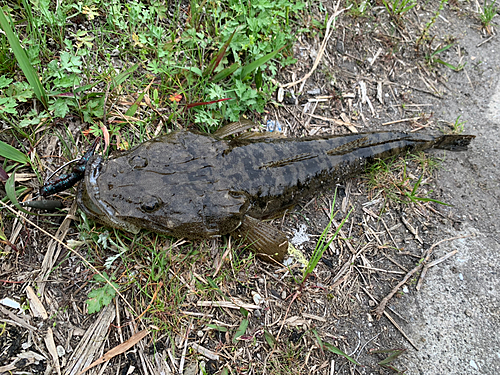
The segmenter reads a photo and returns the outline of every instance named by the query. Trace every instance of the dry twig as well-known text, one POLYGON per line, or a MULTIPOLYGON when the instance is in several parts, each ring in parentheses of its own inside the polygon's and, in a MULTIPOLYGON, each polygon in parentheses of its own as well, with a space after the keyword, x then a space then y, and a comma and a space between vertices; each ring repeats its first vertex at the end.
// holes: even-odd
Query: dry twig
MULTIPOLYGON (((382 300, 375 310, 375 312, 377 319, 380 319, 384 312, 387 304, 392 297, 396 294, 400 287, 404 285, 408 280, 414 274, 422 268, 427 265, 428 260, 434 248, 444 242, 468 237, 470 236, 458 236, 439 241, 431 246, 426 252, 426 254, 422 262, 421 262, 415 267, 410 271, 408 272, 401 282, 397 284, 387 296, 382 299, 382 300)), ((454 254, 452 251, 453 254, 447 255, 445 259, 438 259, 440 261, 432 265, 437 264, 454 254)))
POLYGON ((338 10, 339 4, 340 6, 340 1, 338 1, 335 7, 334 13, 328 21, 324 38, 317 55, 312 68, 306 75, 297 81, 291 82, 281 86, 281 90, 282 89, 294 86, 298 84, 306 81, 314 72, 318 66, 322 58, 327 45, 328 41, 331 36, 333 31, 331 31, 335 29, 335 23, 336 17, 347 9, 338 10))

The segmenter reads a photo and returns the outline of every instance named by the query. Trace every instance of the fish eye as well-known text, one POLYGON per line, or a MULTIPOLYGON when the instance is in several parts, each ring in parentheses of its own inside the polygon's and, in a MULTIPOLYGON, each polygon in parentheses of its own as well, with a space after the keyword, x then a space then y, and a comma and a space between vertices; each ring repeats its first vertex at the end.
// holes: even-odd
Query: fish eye
POLYGON ((142 211, 146 213, 151 213, 157 210, 162 206, 162 202, 159 198, 152 196, 151 197, 147 197, 147 199, 142 202, 141 207, 142 211))

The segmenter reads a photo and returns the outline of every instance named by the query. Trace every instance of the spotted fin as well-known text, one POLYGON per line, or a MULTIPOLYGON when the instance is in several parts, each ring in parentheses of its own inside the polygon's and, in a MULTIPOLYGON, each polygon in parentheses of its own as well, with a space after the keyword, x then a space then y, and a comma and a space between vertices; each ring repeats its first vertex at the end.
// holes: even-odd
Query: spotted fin
POLYGON ((238 229, 231 234, 235 237, 242 238, 246 244, 247 243, 256 254, 260 258, 267 261, 276 260, 274 261, 282 262, 287 251, 288 247, 288 240, 285 234, 271 225, 264 222, 248 216, 246 216, 238 229))
POLYGON ((245 119, 241 119, 241 120, 227 124, 213 133, 214 136, 222 139, 238 133, 241 133, 257 125, 253 122, 245 119))

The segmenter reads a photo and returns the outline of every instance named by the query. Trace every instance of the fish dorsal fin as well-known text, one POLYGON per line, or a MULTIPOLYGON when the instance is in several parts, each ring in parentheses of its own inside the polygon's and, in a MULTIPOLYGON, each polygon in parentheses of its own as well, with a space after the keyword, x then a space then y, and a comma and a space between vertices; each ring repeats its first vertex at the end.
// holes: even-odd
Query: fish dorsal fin
POLYGON ((370 144, 370 142, 367 136, 364 137, 348 142, 340 146, 330 150, 326 152, 326 154, 331 155, 341 155, 346 154, 355 150, 366 146, 370 144))
POLYGON ((215 137, 223 139, 235 134, 243 132, 257 125, 253 122, 249 120, 245 119, 240 119, 239 121, 233 122, 226 125, 219 129, 213 134, 215 137))
POLYGON ((277 132, 255 132, 251 131, 253 132, 246 132, 241 134, 236 138, 241 139, 251 139, 249 140, 256 139, 263 139, 261 138, 276 139, 285 138, 281 133, 277 132))

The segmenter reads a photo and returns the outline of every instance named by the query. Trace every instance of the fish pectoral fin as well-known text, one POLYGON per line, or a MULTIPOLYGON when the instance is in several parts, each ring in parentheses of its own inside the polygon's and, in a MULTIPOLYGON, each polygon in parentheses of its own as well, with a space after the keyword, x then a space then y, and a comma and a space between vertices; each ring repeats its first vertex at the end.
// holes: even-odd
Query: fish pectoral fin
POLYGON ((267 261, 275 261, 282 262, 287 251, 288 247, 288 240, 285 234, 281 231, 269 224, 251 217, 246 216, 239 228, 232 233, 233 237, 237 237, 243 239, 244 242, 250 245, 250 247, 256 254, 260 258, 267 261))
POLYGON ((235 134, 243 132, 257 125, 253 122, 249 120, 243 119, 238 120, 240 121, 233 122, 226 125, 219 129, 215 132, 213 134, 215 137, 223 139, 235 134))

